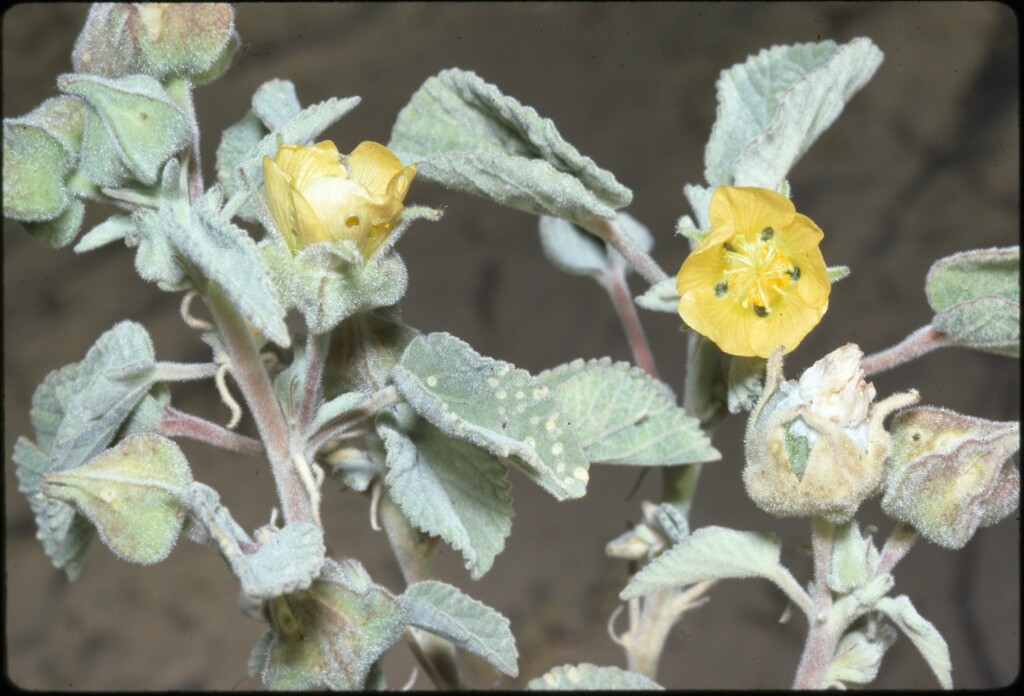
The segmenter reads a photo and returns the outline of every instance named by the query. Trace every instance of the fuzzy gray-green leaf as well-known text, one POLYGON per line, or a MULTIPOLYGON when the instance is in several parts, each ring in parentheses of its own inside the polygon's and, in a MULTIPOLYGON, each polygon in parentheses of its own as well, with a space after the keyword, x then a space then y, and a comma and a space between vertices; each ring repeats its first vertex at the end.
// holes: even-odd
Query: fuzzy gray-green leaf
POLYGON ((790 169, 824 130, 837 118, 850 98, 869 80, 882 62, 882 52, 867 38, 858 38, 840 47, 831 41, 772 47, 723 72, 717 84, 718 113, 705 153, 705 178, 711 186, 738 185, 776 189, 785 179, 790 169))
POLYGON ((512 505, 505 467, 491 454, 471 444, 450 438, 403 406, 396 410, 395 418, 382 418, 377 427, 386 449, 388 471, 385 480, 388 491, 405 515, 416 527, 433 536, 440 536, 463 555, 466 566, 474 579, 479 579, 490 569, 497 554, 501 552, 511 531, 512 505))
POLYGON ((951 689, 953 685, 952 680, 952 667, 949 649, 944 639, 932 623, 928 621, 919 614, 908 597, 903 595, 896 597, 884 597, 876 603, 875 608, 884 613, 907 635, 924 658, 943 689, 951 689))
POLYGON ((781 568, 779 563, 781 547, 774 535, 740 531, 714 526, 700 528, 660 555, 636 574, 620 594, 621 599, 632 599, 661 589, 684 586, 711 579, 762 577, 774 581, 781 568))
POLYGON ((589 465, 575 430, 549 388, 523 370, 516 369, 513 365, 481 356, 464 342, 446 333, 434 333, 413 340, 392 372, 392 380, 409 405, 420 415, 448 436, 470 443, 514 464, 526 475, 558 499, 577 498, 585 494, 589 465))
POLYGON ((146 565, 165 559, 175 544, 185 518, 186 510, 181 498, 192 477, 185 457, 175 443, 157 434, 131 435, 115 447, 94 458, 88 463, 72 470, 47 474, 43 479, 41 489, 44 495, 72 504, 95 525, 104 543, 119 557, 130 562, 146 565))
POLYGON ((219 210, 219 190, 215 188, 195 201, 192 207, 191 226, 187 229, 180 225, 174 225, 168 230, 171 240, 177 249, 204 272, 209 279, 218 283, 230 300, 261 333, 282 347, 290 347, 290 337, 284 321, 285 309, 270 278, 269 272, 256 245, 246 231, 222 217, 219 210))
POLYGON ((586 362, 581 359, 542 373, 536 379, 554 391, 566 417, 576 431, 589 461, 593 463, 646 466, 676 465, 717 460, 721 456, 713 447, 697 421, 676 405, 674 395, 666 385, 651 378, 641 370, 624 363, 613 363, 606 359, 586 362))
POLYGON ((255 92, 252 99, 252 113, 256 115, 268 131, 278 130, 301 111, 301 106, 299 102, 294 84, 290 80, 272 79, 262 84, 255 92))
POLYGON ((587 663, 581 663, 577 665, 565 665, 552 669, 541 677, 531 680, 527 685, 527 690, 534 691, 595 691, 618 690, 641 691, 664 690, 664 688, 649 678, 641 674, 609 666, 598 666, 587 663))
POLYGON ((676 289, 676 277, 670 277, 652 286, 641 295, 636 297, 635 301, 638 306, 648 310, 673 314, 677 314, 680 297, 676 289))
POLYGON ((937 261, 929 271, 926 281, 926 292, 929 303, 936 314, 931 326, 945 333, 958 345, 1019 358, 1020 350, 1020 281, 1019 246, 999 249, 974 250, 953 255, 937 261))
POLYGON ((482 657, 503 673, 513 677, 518 675, 518 654, 508 619, 493 609, 463 593, 456 587, 436 580, 412 583, 398 599, 406 613, 409 624, 423 629, 448 640, 456 646, 482 657))
POLYGON ((613 218, 614 210, 630 204, 632 193, 563 139, 551 120, 540 117, 535 110, 504 94, 472 72, 450 68, 425 81, 398 116, 388 146, 405 162, 418 162, 418 175, 457 190, 465 191, 526 212, 578 221, 594 216, 613 218))

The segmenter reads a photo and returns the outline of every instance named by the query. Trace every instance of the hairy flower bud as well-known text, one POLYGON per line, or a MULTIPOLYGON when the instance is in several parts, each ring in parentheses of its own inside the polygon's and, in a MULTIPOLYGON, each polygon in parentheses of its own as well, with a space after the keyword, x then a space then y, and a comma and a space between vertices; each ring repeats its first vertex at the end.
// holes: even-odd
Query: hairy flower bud
POLYGON ((346 239, 354 241, 367 259, 386 240, 403 208, 403 201, 416 172, 416 164, 405 166, 386 146, 365 140, 348 156, 340 155, 333 141, 323 141, 313 146, 281 145, 273 160, 264 156, 263 169, 268 205, 276 227, 291 250, 295 251, 318 242, 346 239))
POLYGON ((938 407, 922 407, 901 412, 892 421, 893 446, 886 490, 882 503, 883 510, 890 516, 915 527, 924 537, 941 546, 953 549, 961 548, 971 539, 978 527, 994 524, 1015 511, 1019 503, 1020 475, 1011 457, 1020 448, 1020 425, 1015 422, 995 422, 963 415, 938 407))
POLYGON ((897 394, 874 404, 875 388, 865 381, 860 365, 863 354, 857 345, 847 344, 821 359, 804 372, 799 381, 782 381, 782 351, 776 350, 768 361, 764 393, 749 417, 745 438, 746 464, 743 477, 748 494, 759 507, 776 516, 817 516, 838 524, 850 520, 861 502, 876 493, 883 478, 885 462, 890 450, 890 438, 882 422, 892 411, 917 402, 917 392, 897 394))

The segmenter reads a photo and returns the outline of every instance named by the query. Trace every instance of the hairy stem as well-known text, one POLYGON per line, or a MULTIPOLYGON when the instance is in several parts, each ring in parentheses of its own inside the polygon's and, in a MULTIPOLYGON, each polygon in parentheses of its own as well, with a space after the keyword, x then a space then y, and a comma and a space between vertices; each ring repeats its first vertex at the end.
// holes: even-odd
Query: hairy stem
POLYGON ((264 453, 264 448, 261 442, 252 438, 235 433, 209 421, 168 406, 165 410, 164 419, 158 427, 158 433, 170 437, 185 437, 212 445, 227 450, 247 454, 259 455, 264 453))
POLYGON ((626 280, 624 271, 618 268, 613 268, 598 275, 597 280, 608 293, 628 339, 636 364, 654 379, 658 377, 653 354, 651 350, 641 323, 626 280))
POLYGON ((665 280, 668 276, 647 252, 638 246, 632 237, 622 232, 615 221, 595 216, 579 223, 583 228, 606 242, 622 255, 637 271, 643 277, 652 285, 665 280))
POLYGON ((823 689, 827 687, 827 671, 844 628, 831 620, 832 594, 828 584, 828 577, 831 565, 835 529, 832 524, 816 517, 812 521, 812 546, 814 570, 814 578, 811 588, 811 594, 814 604, 814 614, 810 618, 810 626, 795 678, 793 689, 823 689))
POLYGON ((354 409, 341 414, 327 423, 317 432, 309 437, 306 449, 312 456, 330 440, 343 434, 349 430, 359 421, 398 401, 399 397, 397 390, 392 385, 381 389, 371 395, 354 409))
POLYGON ((301 478, 292 461, 289 430, 282 411, 275 396, 270 380, 244 318, 219 287, 211 281, 208 285, 204 298, 210 310, 230 359, 233 373, 261 435, 271 467, 285 522, 312 522, 315 516, 311 508, 311 502, 301 478))
POLYGON ((938 348, 953 345, 946 334, 928 325, 916 330, 899 343, 889 348, 865 357, 861 362, 861 366, 866 376, 880 373, 906 363, 938 348))
MULTIPOLYGON (((421 581, 435 579, 434 559, 437 543, 413 527, 386 491, 382 491, 379 506, 380 517, 387 537, 407 585, 421 581)), ((410 629, 410 645, 416 658, 438 688, 451 690, 465 688, 454 645, 442 638, 416 629, 410 629)))
POLYGON ((221 366, 215 363, 190 363, 168 362, 157 362, 154 378, 157 381, 190 381, 214 378, 221 366))
POLYGON ((898 562, 906 556, 918 538, 918 532, 911 526, 901 523, 896 526, 884 545, 874 574, 877 577, 891 572, 898 562))
POLYGON ((326 356, 330 342, 330 334, 317 335, 311 332, 307 336, 305 356, 306 369, 303 381, 303 390, 298 415, 298 424, 299 432, 305 433, 312 421, 322 398, 322 387, 321 383, 326 356))

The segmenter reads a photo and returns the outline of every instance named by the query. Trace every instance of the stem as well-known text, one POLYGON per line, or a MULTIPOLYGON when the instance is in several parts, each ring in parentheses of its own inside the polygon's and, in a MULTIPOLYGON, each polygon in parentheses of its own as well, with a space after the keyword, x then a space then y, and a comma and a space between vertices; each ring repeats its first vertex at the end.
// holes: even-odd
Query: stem
POLYGON ((906 363, 938 348, 953 345, 947 334, 927 325, 916 330, 899 343, 887 349, 863 358, 860 365, 866 376, 880 373, 906 363))
POLYGON ((835 530, 832 524, 819 518, 812 518, 812 546, 814 569, 814 578, 811 588, 811 594, 814 604, 814 612, 810 619, 809 630, 794 682, 794 689, 823 689, 827 687, 827 673, 837 645, 845 626, 840 626, 831 620, 832 594, 827 581, 831 565, 835 530))
POLYGON ((635 363, 649 375, 653 378, 657 379, 657 372, 653 356, 625 278, 625 272, 618 267, 610 270, 602 272, 596 276, 597 281, 607 291, 622 324, 632 351, 635 363))
POLYGON ((908 525, 900 523, 895 528, 885 543, 881 552, 878 564, 875 570, 875 577, 890 573, 897 563, 905 557, 919 537, 917 530, 908 525))
POLYGON ((781 566, 776 574, 772 577, 772 581, 781 589, 794 604, 803 611, 809 622, 813 624, 816 613, 816 607, 814 601, 806 591, 793 576, 789 570, 781 566))
POLYGON ((168 437, 186 437, 227 450, 241 453, 258 455, 264 453, 264 447, 258 440, 232 432, 214 423, 168 406, 165 410, 164 420, 159 424, 157 432, 168 437))
POLYGON ((310 500, 302 480, 292 461, 289 432, 283 413, 277 401, 268 375, 243 317, 215 282, 209 281, 204 297, 231 361, 233 375, 240 388, 261 435, 272 470, 285 522, 312 522, 314 518, 310 500))
POLYGON ((308 438, 306 451, 314 454, 330 440, 344 434, 358 421, 373 414, 382 409, 399 401, 399 396, 396 387, 390 386, 377 391, 352 410, 342 414, 327 423, 316 433, 308 438))
MULTIPOLYGON (((407 519, 385 490, 381 492, 379 507, 380 518, 387 537, 407 585, 435 578, 434 559, 437 543, 411 526, 407 519)), ((465 688, 460 671, 455 648, 451 643, 435 635, 415 629, 410 629, 410 645, 416 658, 438 688, 452 690, 465 688)))
POLYGON ((157 362, 154 378, 158 381, 188 381, 214 378, 220 366, 215 363, 190 363, 168 362, 157 362))
POLYGON ((320 404, 322 391, 321 386, 325 360, 330 341, 330 334, 317 335, 310 332, 307 336, 305 356, 306 368, 303 383, 303 389, 298 416, 298 425, 299 431, 305 433, 313 419, 320 404))
POLYGON ((606 242, 619 252, 633 267, 643 277, 652 285, 667 279, 667 275, 647 252, 640 248, 632 237, 623 233, 614 220, 594 216, 577 224, 606 242))

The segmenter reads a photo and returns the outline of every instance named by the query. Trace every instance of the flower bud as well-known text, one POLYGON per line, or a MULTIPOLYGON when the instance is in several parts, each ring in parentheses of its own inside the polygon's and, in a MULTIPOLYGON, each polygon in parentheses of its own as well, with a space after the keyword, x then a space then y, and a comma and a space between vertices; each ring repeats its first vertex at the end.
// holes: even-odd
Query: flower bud
POLYGON ((415 163, 406 167, 386 146, 365 140, 348 156, 340 155, 333 141, 323 141, 313 146, 281 145, 273 160, 264 156, 263 169, 268 205, 276 227, 292 252, 322 241, 352 240, 357 245, 365 258, 369 258, 386 240, 403 208, 403 201, 416 171, 415 163))
POLYGON ((837 524, 850 520, 861 502, 875 493, 881 484, 891 444, 882 422, 892 411, 918 401, 917 392, 897 394, 877 403, 873 402, 875 390, 872 384, 865 382, 860 363, 863 353, 852 342, 832 352, 806 370, 799 381, 782 381, 782 352, 778 349, 768 361, 765 388, 748 421, 745 439, 746 465, 742 474, 748 494, 761 509, 778 516, 816 516, 837 524))
POLYGON ((892 422, 893 450, 889 462, 888 482, 881 506, 889 516, 913 526, 927 539, 943 547, 954 549, 962 548, 980 527, 996 523, 1016 510, 1019 502, 1020 475, 1011 458, 1020 447, 1020 428, 1017 422, 996 422, 962 415, 942 408, 922 407, 899 413, 892 422))
POLYGON ((114 78, 135 74, 145 74, 162 81, 170 77, 185 77, 201 83, 210 81, 223 72, 238 44, 233 22, 233 8, 227 3, 96 3, 91 9, 85 25, 76 42, 72 56, 74 71, 114 78))

